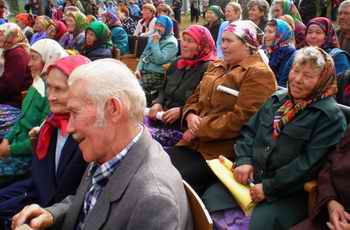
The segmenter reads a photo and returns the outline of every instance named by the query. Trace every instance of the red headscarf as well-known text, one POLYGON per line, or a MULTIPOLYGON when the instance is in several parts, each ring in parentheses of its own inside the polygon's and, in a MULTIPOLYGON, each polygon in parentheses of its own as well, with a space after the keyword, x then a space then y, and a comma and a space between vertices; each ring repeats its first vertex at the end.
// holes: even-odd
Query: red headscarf
POLYGON ((16 18, 16 21, 18 21, 22 22, 25 26, 32 27, 34 24, 34 19, 32 15, 27 13, 19 13, 21 14, 17 14, 15 18, 16 18))
POLYGON ((66 26, 62 21, 58 20, 54 20, 54 25, 56 29, 56 34, 55 39, 58 40, 62 37, 65 32, 66 34, 67 28, 66 26))
MULTIPOLYGON (((62 135, 65 135, 67 131, 67 127, 69 118, 69 114, 55 114, 51 113, 43 125, 40 131, 39 136, 38 143, 36 147, 36 155, 39 160, 43 159, 47 156, 48 150, 52 135, 55 129, 58 128, 60 129, 62 135)), ((74 56, 70 56, 62 58, 58 60, 52 65, 48 69, 48 73, 54 68, 61 70, 68 78, 74 69, 83 64, 90 62, 89 58, 79 55, 74 56)))
POLYGON ((199 25, 191 25, 183 32, 183 36, 184 34, 188 35, 198 44, 199 48, 199 52, 195 53, 195 55, 193 59, 185 59, 181 58, 177 61, 176 66, 179 69, 190 67, 192 67, 198 64, 199 62, 212 61, 216 59, 215 52, 215 43, 209 31, 206 27, 199 25))

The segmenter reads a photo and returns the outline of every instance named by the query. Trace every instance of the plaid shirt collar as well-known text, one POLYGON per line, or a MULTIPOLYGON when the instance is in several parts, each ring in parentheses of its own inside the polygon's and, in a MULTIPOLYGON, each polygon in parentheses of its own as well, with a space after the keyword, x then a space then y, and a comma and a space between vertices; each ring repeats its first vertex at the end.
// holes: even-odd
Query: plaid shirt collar
POLYGON ((127 154, 130 149, 140 138, 144 129, 145 128, 141 125, 140 124, 141 129, 140 131, 125 148, 110 160, 100 165, 98 163, 94 162, 90 168, 88 174, 90 176, 92 176, 92 185, 99 184, 106 179, 114 172, 117 167, 117 166, 127 154))

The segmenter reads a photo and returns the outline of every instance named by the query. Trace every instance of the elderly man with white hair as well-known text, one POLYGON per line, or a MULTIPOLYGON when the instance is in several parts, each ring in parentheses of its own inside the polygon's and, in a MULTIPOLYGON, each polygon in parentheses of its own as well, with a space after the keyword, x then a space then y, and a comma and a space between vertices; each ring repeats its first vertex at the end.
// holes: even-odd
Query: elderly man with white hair
POLYGON ((340 47, 342 49, 350 53, 350 0, 344 0, 340 5, 338 9, 337 21, 338 23, 339 28, 337 32, 337 36, 339 41, 340 47))
POLYGON ((83 178, 75 196, 66 197, 62 202, 45 209, 34 204, 26 207, 13 218, 12 229, 26 223, 33 229, 42 229, 50 226, 59 229, 71 230, 80 229, 88 230, 105 229, 160 229, 192 229, 192 219, 181 177, 170 161, 168 156, 157 142, 153 140, 142 124, 144 110, 146 102, 145 95, 136 78, 126 66, 120 62, 112 59, 101 59, 77 68, 71 75, 69 80, 70 84, 68 106, 70 113, 68 130, 78 142, 84 158, 90 164, 83 178))

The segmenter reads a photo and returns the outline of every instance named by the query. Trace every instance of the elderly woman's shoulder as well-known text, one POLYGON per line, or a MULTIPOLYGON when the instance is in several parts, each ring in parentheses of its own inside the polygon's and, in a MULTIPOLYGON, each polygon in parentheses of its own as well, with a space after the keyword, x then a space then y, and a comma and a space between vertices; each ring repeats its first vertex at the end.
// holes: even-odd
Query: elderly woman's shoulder
POLYGON ((345 120, 344 114, 338 106, 334 98, 332 97, 328 97, 314 102, 310 107, 318 110, 325 114, 329 120, 334 120, 343 119, 345 120))

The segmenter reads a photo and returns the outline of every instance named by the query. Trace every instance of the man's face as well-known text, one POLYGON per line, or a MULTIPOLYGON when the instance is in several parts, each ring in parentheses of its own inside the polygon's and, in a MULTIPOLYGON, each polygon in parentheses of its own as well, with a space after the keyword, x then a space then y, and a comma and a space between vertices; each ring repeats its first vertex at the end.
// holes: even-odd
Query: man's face
POLYGON ((57 68, 54 68, 49 72, 47 80, 48 98, 49 103, 51 111, 56 114, 66 114, 67 112, 68 90, 69 89, 67 81, 67 76, 57 68))
POLYGON ((342 7, 342 9, 338 11, 338 15, 337 20, 338 18, 338 24, 341 30, 345 30, 349 31, 350 29, 350 5, 346 5, 348 6, 342 7))
POLYGON ((84 88, 85 84, 82 80, 78 80, 69 88, 69 97, 67 106, 70 116, 68 127, 68 131, 72 134, 74 139, 78 142, 85 161, 90 162, 94 161, 102 163, 106 161, 105 159, 109 153, 110 141, 109 143, 107 124, 105 120, 102 125, 97 125, 98 121, 104 120, 104 107, 102 106, 103 112, 99 112, 97 106, 89 100, 87 100, 84 88))

